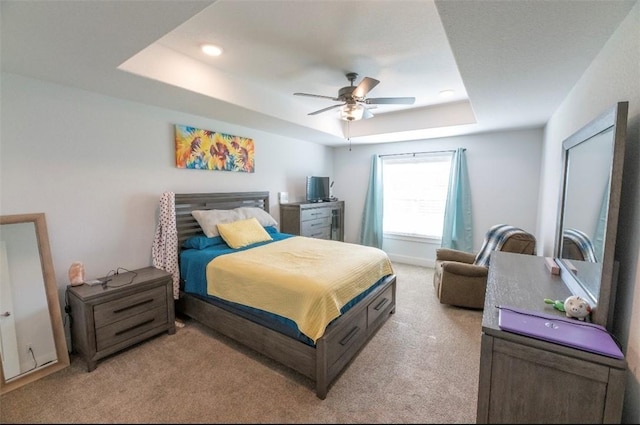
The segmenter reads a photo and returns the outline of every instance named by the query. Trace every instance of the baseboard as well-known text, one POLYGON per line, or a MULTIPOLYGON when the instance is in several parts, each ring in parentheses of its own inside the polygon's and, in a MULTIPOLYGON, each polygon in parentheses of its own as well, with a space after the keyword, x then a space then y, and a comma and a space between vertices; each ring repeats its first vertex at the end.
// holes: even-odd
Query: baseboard
POLYGON ((393 254, 387 254, 392 262, 396 262, 406 264, 431 268, 435 268, 435 260, 426 259, 422 258, 393 254))

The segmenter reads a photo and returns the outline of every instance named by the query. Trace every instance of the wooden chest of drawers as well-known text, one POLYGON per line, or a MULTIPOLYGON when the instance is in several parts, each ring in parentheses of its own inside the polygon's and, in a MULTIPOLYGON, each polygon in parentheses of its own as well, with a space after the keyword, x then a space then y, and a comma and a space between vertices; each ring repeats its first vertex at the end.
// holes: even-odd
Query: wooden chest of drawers
POLYGON ((344 229, 342 224, 344 215, 344 201, 332 201, 334 202, 311 203, 292 203, 280 205, 281 232, 322 239, 327 239, 344 241, 344 229))
POLYGON ((509 306, 542 313, 564 315, 541 302, 544 298, 563 299, 572 294, 559 276, 550 274, 545 265, 544 257, 496 251, 492 254, 488 277, 483 315, 476 423, 620 423, 625 391, 626 361, 601 355, 546 341, 505 331, 499 326, 499 310, 496 306, 509 306))
POLYGON ((98 360, 162 332, 175 333, 175 316, 171 274, 154 267, 150 267, 110 276, 107 284, 94 286, 82 285, 68 288, 68 306, 70 310, 73 350, 83 357, 87 363, 88 371, 95 370, 98 360))

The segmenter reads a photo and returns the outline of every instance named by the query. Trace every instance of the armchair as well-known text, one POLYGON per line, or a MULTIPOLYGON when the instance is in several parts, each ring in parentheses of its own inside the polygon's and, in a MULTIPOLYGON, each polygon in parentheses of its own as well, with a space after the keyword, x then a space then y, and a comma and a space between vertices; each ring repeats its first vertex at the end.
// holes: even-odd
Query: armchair
POLYGON ((594 246, 587 234, 579 230, 567 228, 563 231, 562 254, 562 258, 574 260, 593 262, 597 262, 594 246))
POLYGON ((491 253, 495 250, 534 255, 536 243, 535 236, 519 228, 503 224, 490 227, 481 249, 477 254, 446 248, 441 248, 436 251, 435 269, 433 282, 436 293, 441 303, 470 308, 480 309, 484 308, 484 303, 489 263, 491 253))

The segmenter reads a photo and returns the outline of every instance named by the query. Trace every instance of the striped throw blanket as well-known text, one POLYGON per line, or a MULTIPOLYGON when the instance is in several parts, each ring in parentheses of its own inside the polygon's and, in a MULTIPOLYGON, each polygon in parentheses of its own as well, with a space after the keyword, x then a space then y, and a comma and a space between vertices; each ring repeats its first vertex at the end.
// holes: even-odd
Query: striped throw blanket
POLYGON ((474 264, 487 267, 489 266, 490 258, 491 253, 495 250, 500 250, 509 237, 515 234, 526 234, 528 233, 519 228, 505 224, 499 224, 491 227, 486 235, 482 246, 475 259, 474 264))

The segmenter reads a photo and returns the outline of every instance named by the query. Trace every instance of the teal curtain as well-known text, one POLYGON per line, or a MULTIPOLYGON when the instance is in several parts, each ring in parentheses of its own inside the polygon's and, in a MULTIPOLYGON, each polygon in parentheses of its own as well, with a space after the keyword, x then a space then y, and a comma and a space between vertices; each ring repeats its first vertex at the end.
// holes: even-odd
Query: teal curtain
POLYGON ((376 153, 372 159, 369 183, 362 219, 360 239, 360 244, 380 248, 382 247, 383 237, 383 191, 382 168, 381 159, 376 153))
POLYGON ((471 202, 471 198, 466 161, 465 150, 459 147, 455 152, 452 159, 445 213, 442 240, 442 247, 459 250, 467 252, 473 252, 473 236, 471 202))

